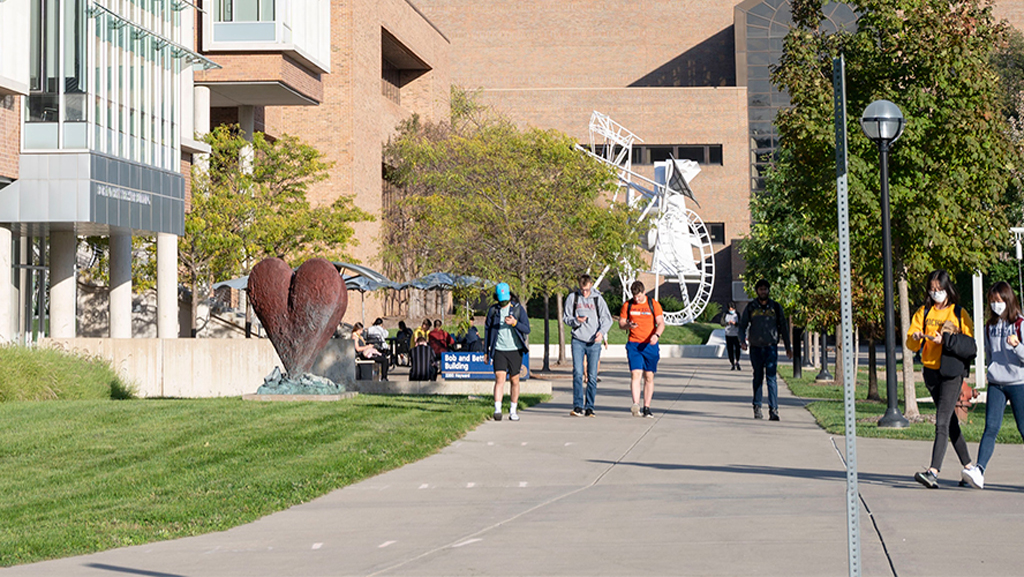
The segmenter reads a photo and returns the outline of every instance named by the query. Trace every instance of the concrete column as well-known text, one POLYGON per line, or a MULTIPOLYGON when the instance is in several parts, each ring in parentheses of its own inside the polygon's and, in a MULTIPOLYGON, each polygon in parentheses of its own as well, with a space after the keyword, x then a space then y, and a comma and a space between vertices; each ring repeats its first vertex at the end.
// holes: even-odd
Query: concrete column
POLYGON ((110 338, 132 338, 132 273, 131 269, 132 255, 132 237, 130 231, 118 230, 111 233, 109 238, 110 254, 109 264, 110 276, 110 295, 109 302, 110 338))
POLYGON ((50 263, 49 267, 50 285, 50 335, 54 338, 76 338, 76 259, 77 239, 74 231, 51 231, 49 238, 50 244, 50 263))
POLYGON ((15 289, 13 282, 12 255, 12 234, 10 229, 0 226, 0 344, 10 343, 14 336, 14 318, 12 314, 15 289))
POLYGON ((177 338, 179 333, 178 324, 177 269, 178 259, 177 248, 178 236, 167 233, 157 233, 157 328, 158 338, 168 339, 177 338))
POLYGON ((193 128, 197 136, 205 135, 210 132, 210 91, 208 87, 204 86, 195 86, 193 92, 193 128))
POLYGON ((238 106, 238 115, 239 125, 245 139, 246 140, 251 142, 253 138, 255 126, 255 121, 254 106, 248 105, 238 106))

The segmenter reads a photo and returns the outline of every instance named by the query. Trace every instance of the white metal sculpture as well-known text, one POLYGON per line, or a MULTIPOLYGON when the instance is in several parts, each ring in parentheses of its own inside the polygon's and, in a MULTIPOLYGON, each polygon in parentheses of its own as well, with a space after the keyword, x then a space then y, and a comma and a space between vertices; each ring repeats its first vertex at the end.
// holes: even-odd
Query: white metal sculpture
MULTIPOLYGON (((696 319, 708 304, 714 281, 714 254, 708 229, 698 215, 686 205, 686 197, 694 198, 688 183, 700 172, 699 165, 694 161, 673 159, 655 164, 655 180, 650 179, 632 171, 631 160, 632 144, 641 139, 605 115, 594 111, 590 121, 590 149, 585 151, 616 169, 619 180, 619 187, 612 200, 617 203, 621 192, 625 190, 625 202, 641 210, 640 222, 651 218, 653 222, 644 244, 646 249, 653 252, 650 271, 637 271, 623 267, 620 277, 625 292, 635 279, 638 272, 649 272, 656 275, 655 298, 658 290, 657 277, 662 276, 679 284, 683 307, 676 311, 665 311, 666 324, 683 325, 696 319)), ((599 284, 608 270, 607 266, 597 280, 599 284)))

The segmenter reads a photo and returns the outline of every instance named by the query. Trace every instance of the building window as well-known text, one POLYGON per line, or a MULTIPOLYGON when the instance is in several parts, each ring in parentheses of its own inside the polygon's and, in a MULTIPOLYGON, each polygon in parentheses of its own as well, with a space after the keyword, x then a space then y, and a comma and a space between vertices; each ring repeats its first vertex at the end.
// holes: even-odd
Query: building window
POLYGON ((724 223, 705 223, 710 237, 713 244, 718 244, 722 245, 726 244, 725 229, 724 223))
MULTIPOLYGON (((723 159, 722 144, 708 144, 706 145, 633 145, 631 152, 631 163, 637 165, 652 165, 657 162, 668 160, 671 158, 692 160, 701 165, 723 165, 723 159)), ((595 154, 603 158, 608 158, 605 154, 605 145, 596 145, 595 154)), ((616 144, 615 155, 617 156, 621 148, 616 144)), ((584 144, 583 147, 589 149, 589 145, 584 144)))
POLYGON ((215 11, 215 20, 219 22, 271 22, 275 20, 275 0, 217 0, 215 11))
POLYGON ((390 100, 397 104, 401 104, 401 96, 400 92, 401 82, 401 72, 399 68, 386 59, 382 60, 382 94, 390 100))

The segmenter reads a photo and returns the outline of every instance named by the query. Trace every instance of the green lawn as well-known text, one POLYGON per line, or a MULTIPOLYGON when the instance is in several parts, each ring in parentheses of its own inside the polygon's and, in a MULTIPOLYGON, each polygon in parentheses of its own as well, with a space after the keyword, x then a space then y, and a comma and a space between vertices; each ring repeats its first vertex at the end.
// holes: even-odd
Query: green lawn
MULTIPOLYGON (((490 400, 453 397, 399 397, 363 395, 339 402, 246 402, 239 399, 9 402, 0 403, 0 463, 0 567, 227 529, 312 499, 330 491, 430 455, 479 425, 494 410, 490 400)), ((541 401, 541 397, 523 397, 524 407, 541 401)))
MULTIPOLYGON (((845 434, 845 413, 842 387, 832 384, 816 384, 813 380, 819 370, 805 368, 801 379, 792 378, 792 362, 779 364, 779 375, 789 386, 794 395, 805 398, 823 399, 808 404, 807 408, 825 430, 834 434, 845 434)), ((918 422, 905 429, 878 428, 875 420, 884 414, 887 407, 885 400, 886 387, 884 367, 880 367, 878 374, 881 402, 867 401, 867 367, 860 367, 858 374, 858 384, 855 392, 857 419, 857 435, 863 437, 926 440, 933 440, 935 427, 931 422, 918 422)), ((967 441, 979 442, 984 429, 985 419, 985 405, 979 403, 970 410, 967 422, 960 426, 967 441)), ((1003 424, 997 437, 999 443, 1022 443, 1011 412, 1007 407, 1004 417, 1003 424)), ((919 364, 915 369, 915 390, 918 399, 930 396, 923 383, 919 364)), ((935 415, 935 404, 918 402, 918 408, 921 415, 935 415)), ((900 411, 904 409, 903 385, 900 381, 897 386, 900 411)), ((897 369, 902 370, 898 362, 897 369)))

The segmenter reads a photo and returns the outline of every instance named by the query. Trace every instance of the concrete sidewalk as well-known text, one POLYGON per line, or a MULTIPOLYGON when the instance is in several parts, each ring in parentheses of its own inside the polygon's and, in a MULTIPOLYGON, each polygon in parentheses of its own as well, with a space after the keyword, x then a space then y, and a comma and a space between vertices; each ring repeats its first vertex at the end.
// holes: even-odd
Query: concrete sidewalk
MULTIPOLYGON (((844 466, 840 457, 844 439, 825 434, 783 385, 780 392, 782 422, 754 421, 750 405, 750 369, 732 372, 722 359, 667 359, 658 374, 652 420, 630 416, 626 363, 610 359, 603 363, 596 419, 569 417, 571 381, 556 379, 554 400, 523 412, 521 422, 488 422, 437 455, 244 526, 225 532, 1 570, 2 575, 120 576, 515 575, 843 575, 848 572, 844 466)), ((1019 446, 998 445, 984 491, 956 488, 960 468, 949 450, 939 490, 925 490, 910 478, 929 461, 930 442, 858 439, 861 493, 875 520, 861 507, 863 575, 1020 575, 1024 566, 1024 550, 1019 544, 1024 515, 1024 457, 1019 446)))

